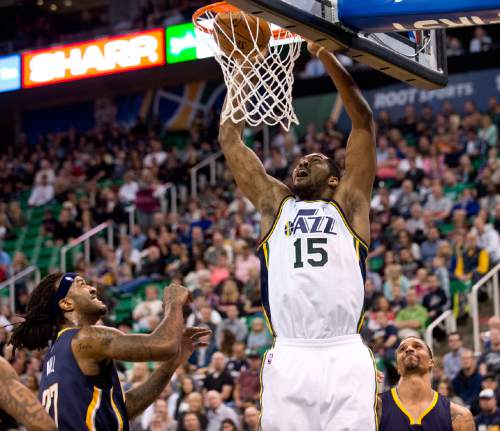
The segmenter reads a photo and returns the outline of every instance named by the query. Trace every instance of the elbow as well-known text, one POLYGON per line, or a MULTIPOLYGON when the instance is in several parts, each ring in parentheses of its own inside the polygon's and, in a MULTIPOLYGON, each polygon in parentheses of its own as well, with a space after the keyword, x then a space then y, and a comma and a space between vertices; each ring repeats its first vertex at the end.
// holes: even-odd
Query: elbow
POLYGON ((375 124, 374 120, 373 113, 369 106, 364 104, 356 110, 355 118, 352 118, 353 127, 361 129, 369 130, 370 132, 374 133, 375 128, 375 124))
POLYGON ((372 128, 374 127, 374 119, 373 112, 369 106, 365 105, 360 111, 359 113, 360 119, 364 125, 369 125, 371 129, 372 128))

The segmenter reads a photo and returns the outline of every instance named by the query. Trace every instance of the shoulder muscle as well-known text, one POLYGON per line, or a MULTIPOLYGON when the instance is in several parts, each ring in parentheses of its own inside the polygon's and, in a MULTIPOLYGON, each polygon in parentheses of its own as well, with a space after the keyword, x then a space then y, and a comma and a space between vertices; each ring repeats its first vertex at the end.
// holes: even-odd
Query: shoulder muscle
POLYGON ((450 403, 452 425, 453 431, 475 431, 475 424, 474 419, 471 413, 468 409, 464 407, 454 403, 450 403))

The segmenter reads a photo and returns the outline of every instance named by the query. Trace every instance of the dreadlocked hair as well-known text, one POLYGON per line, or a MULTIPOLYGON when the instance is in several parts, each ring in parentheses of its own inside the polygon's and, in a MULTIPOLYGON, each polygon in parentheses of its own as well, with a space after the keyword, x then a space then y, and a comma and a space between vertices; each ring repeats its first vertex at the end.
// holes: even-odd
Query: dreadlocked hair
POLYGON ((58 272, 47 276, 36 286, 31 295, 28 304, 24 322, 18 325, 13 331, 10 343, 14 346, 14 350, 19 349, 26 348, 30 350, 41 350, 48 346, 49 342, 54 339, 59 329, 62 314, 54 315, 52 308, 52 301, 59 282, 64 274, 58 272))

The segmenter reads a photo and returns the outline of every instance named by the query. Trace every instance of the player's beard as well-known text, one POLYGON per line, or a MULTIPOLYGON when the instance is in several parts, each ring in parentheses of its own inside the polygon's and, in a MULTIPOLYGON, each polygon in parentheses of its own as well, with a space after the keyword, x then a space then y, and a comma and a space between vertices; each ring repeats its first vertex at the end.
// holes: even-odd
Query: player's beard
POLYGON ((403 362, 405 373, 406 374, 420 374, 421 364, 420 360, 418 357, 412 356, 404 359, 403 362))
POLYGON ((321 188, 317 185, 312 182, 307 181, 309 182, 305 183, 300 183, 294 184, 292 188, 292 192, 302 200, 313 200, 318 199, 318 195, 321 188))

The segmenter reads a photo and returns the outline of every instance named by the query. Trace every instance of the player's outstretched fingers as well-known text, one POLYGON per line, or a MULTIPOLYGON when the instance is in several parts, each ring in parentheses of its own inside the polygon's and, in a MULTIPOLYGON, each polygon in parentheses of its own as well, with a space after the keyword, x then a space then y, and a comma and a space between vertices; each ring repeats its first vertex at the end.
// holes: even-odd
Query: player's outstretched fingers
POLYGON ((198 342, 194 343, 195 348, 208 347, 209 343, 207 342, 198 342))
POLYGON ((212 332, 210 329, 198 327, 187 327, 189 328, 185 328, 184 333, 183 335, 193 340, 198 339, 202 337, 207 336, 212 334, 212 332))

